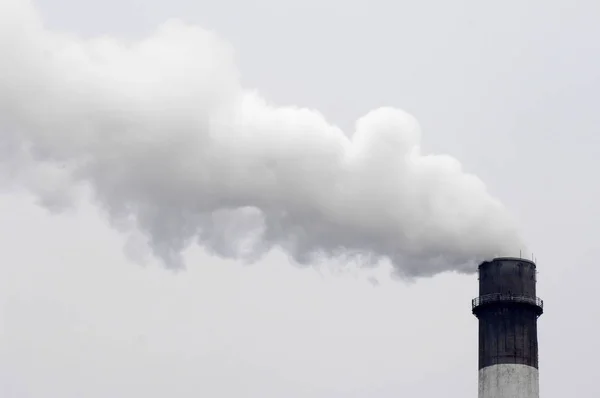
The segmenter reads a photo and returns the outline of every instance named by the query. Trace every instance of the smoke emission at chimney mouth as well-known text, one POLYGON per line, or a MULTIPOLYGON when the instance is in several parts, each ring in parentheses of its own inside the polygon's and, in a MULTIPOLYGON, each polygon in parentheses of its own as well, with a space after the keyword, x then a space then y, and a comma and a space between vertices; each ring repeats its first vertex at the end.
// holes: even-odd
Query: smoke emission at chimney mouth
POLYGON ((420 148, 421 129, 416 119, 404 111, 387 107, 374 110, 357 120, 354 133, 349 136, 315 110, 290 106, 277 106, 266 101, 258 92, 241 87, 232 47, 213 33, 174 19, 162 24, 153 35, 137 42, 126 42, 110 37, 87 39, 45 28, 35 8, 28 1, 4 0, 0 5, 0 137, 4 145, 0 146, 2 182, 10 181, 31 190, 48 208, 59 208, 72 202, 76 185, 84 181, 92 188, 96 202, 107 211, 114 225, 129 225, 145 235, 154 255, 169 267, 184 267, 180 252, 193 241, 219 256, 254 261, 273 248, 282 249, 298 263, 309 263, 323 257, 349 257, 369 265, 388 258, 401 275, 424 276, 446 271, 474 272, 482 260, 515 253, 524 247, 511 215, 477 177, 464 171, 457 160, 447 155, 423 154, 420 148))

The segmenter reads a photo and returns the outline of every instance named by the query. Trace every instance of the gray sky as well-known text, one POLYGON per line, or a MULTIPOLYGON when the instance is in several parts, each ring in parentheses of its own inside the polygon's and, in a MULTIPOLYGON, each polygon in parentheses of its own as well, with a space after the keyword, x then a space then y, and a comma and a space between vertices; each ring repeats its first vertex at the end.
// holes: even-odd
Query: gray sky
MULTIPOLYGON (((84 36, 111 35, 133 39, 144 37, 171 16, 214 30, 233 45, 245 87, 256 88, 272 102, 317 108, 329 120, 351 131, 355 120, 372 109, 387 105, 405 109, 417 117, 423 129, 424 151, 452 154, 470 171, 477 174, 518 219, 539 264, 539 295, 545 300, 546 312, 539 321, 541 395, 548 398, 568 396, 597 397, 600 389, 594 382, 599 313, 592 287, 600 273, 595 266, 599 189, 593 176, 600 149, 595 129, 600 120, 595 108, 600 87, 600 65, 597 22, 600 4, 593 1, 511 1, 500 4, 431 1, 418 3, 313 1, 195 2, 180 0, 159 3, 123 0, 92 3, 62 0, 36 1, 50 29, 67 30, 84 36)), ((194 246, 186 252, 187 272, 172 273, 151 261, 144 267, 130 261, 123 250, 124 240, 89 201, 61 215, 42 209, 25 193, 4 189, 0 201, 0 393, 7 397, 154 397, 175 396, 252 397, 477 396, 477 322, 470 312, 470 299, 478 293, 475 276, 442 275, 409 283, 388 280, 386 270, 379 270, 377 287, 363 274, 297 269, 280 253, 273 253, 253 267, 212 257, 194 246)))

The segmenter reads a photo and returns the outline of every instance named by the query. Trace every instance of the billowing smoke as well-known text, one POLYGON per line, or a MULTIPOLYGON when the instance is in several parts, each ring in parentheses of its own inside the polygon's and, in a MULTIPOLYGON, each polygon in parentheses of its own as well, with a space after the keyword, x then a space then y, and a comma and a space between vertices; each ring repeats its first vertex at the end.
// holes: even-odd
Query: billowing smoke
POLYGON ((387 258, 405 276, 429 275, 448 270, 471 272, 476 261, 496 255, 515 254, 523 247, 510 216, 500 202, 491 196, 478 178, 463 171, 459 162, 449 156, 423 154, 420 149, 420 129, 416 120, 404 111, 388 108, 376 109, 358 120, 353 134, 346 134, 314 110, 270 104, 256 92, 241 87, 230 46, 213 33, 171 19, 151 36, 135 43, 107 37, 87 39, 46 29, 33 6, 26 1, 4 0, 0 3, 0 144, 2 181, 30 189, 48 207, 61 207, 73 200, 74 188, 84 183, 92 189, 95 198, 116 225, 132 225, 146 236, 153 253, 169 267, 182 267, 181 251, 192 242, 222 256, 253 261, 274 247, 283 250, 299 263, 309 263, 316 258, 346 256, 371 264, 387 258))

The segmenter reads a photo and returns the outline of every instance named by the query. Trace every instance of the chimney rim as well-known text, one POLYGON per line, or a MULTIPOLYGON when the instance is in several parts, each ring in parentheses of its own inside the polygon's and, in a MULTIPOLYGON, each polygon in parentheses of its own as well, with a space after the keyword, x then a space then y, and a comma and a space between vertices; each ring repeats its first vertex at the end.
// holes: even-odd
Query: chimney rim
POLYGON ((496 262, 505 261, 525 262, 530 264, 534 266, 536 269, 536 263, 532 260, 531 260, 524 258, 505 256, 507 257, 496 257, 491 260, 487 261, 484 261, 479 264, 478 268, 480 268, 485 265, 496 262))

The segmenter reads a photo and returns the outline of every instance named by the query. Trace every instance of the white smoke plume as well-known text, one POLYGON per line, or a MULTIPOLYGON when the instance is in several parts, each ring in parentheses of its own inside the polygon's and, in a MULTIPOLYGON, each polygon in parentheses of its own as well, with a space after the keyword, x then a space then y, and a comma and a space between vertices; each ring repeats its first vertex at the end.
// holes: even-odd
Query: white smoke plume
POLYGON ((459 162, 449 156, 423 154, 420 149, 420 129, 416 120, 404 111, 388 108, 376 109, 358 120, 353 134, 346 134, 314 110, 270 104, 256 92, 241 87, 231 47, 212 32, 171 19, 151 36, 134 43, 107 37, 88 39, 46 29, 34 6, 27 1, 2 0, 0 4, 0 155, 3 181, 31 189, 46 206, 59 208, 72 202, 73 188, 82 182, 91 187, 98 203, 108 212, 115 226, 127 219, 147 237, 153 253, 169 267, 182 267, 181 251, 192 242, 222 256, 254 261, 274 247, 283 250, 299 263, 309 263, 316 258, 346 256, 371 264, 387 258, 402 275, 422 276, 450 270, 470 272, 481 259, 518 252, 523 246, 510 215, 499 201, 492 197, 478 178, 463 171, 459 162))

